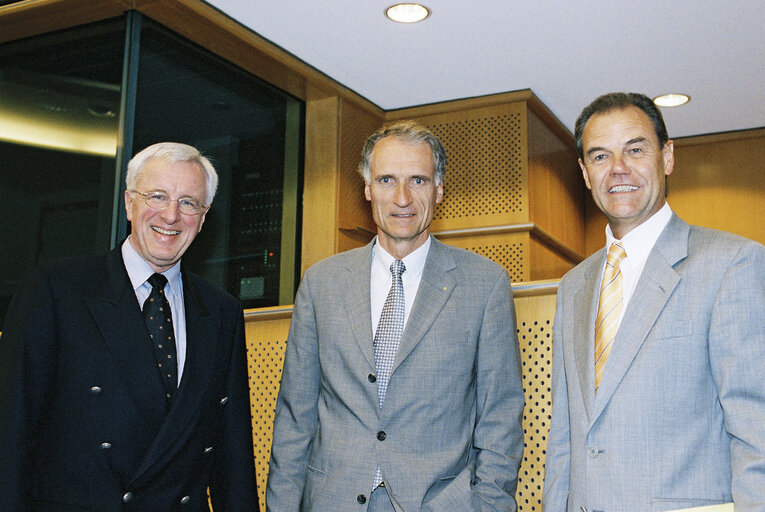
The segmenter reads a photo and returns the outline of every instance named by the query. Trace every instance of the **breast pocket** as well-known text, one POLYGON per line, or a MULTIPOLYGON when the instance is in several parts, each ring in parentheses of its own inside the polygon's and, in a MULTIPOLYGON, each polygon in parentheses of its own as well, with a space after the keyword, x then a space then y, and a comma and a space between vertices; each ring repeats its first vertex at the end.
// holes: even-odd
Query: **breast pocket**
POLYGON ((662 512, 690 508, 714 505, 723 505, 723 507, 715 510, 717 512, 734 512, 733 503, 727 503, 721 500, 697 499, 656 498, 652 500, 651 512, 662 512))

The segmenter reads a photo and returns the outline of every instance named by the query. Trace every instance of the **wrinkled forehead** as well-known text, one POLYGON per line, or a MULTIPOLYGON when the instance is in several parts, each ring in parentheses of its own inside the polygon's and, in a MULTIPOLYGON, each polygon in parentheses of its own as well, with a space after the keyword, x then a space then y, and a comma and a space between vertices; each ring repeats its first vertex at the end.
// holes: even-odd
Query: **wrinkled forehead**
POLYGON ((606 111, 595 114, 587 121, 582 133, 582 145, 585 152, 587 148, 607 141, 612 143, 619 142, 624 143, 635 138, 641 138, 649 142, 658 143, 658 139, 654 130, 653 124, 647 114, 637 107, 629 106, 625 107, 615 107, 606 111))
POLYGON ((370 157, 370 165, 373 175, 386 174, 395 171, 416 174, 423 174, 433 177, 435 173, 435 164, 430 146, 426 141, 410 141, 391 136, 381 139, 375 146, 370 157))
POLYGON ((171 161, 158 156, 147 161, 137 178, 137 183, 142 185, 164 190, 171 189, 182 189, 189 195, 193 191, 194 195, 200 194, 204 197, 206 189, 206 177, 203 169, 197 162, 189 161, 171 161))

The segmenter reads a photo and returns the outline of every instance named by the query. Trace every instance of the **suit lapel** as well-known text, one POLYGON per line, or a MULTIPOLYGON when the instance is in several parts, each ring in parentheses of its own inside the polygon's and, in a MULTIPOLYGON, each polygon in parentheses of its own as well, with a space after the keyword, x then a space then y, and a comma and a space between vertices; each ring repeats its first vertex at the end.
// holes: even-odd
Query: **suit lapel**
POLYGON ((185 431, 192 418, 197 417, 197 411, 203 404, 201 400, 210 381, 214 368, 220 320, 219 316, 210 314, 192 279, 184 269, 182 273, 184 292, 184 303, 186 323, 186 339, 187 347, 183 373, 174 403, 144 459, 135 474, 137 478, 149 470, 171 449, 177 449, 176 441, 185 431))
POLYGON ((348 320, 357 343, 368 362, 371 368, 375 368, 371 314, 370 288, 373 240, 347 264, 343 293, 343 298, 348 320))
POLYGON ((120 245, 107 255, 106 260, 108 278, 100 291, 84 299, 105 342, 113 356, 117 369, 125 384, 125 388, 152 429, 161 423, 164 415, 163 389, 156 370, 156 364, 153 351, 135 293, 131 285, 121 257, 120 245))
POLYGON ((673 268, 675 264, 687 256, 688 246, 689 225, 674 214, 658 239, 647 260, 626 310, 610 355, 604 370, 604 375, 596 397, 593 420, 597 417, 611 398, 662 311, 667 301, 680 281, 680 276, 673 268))
POLYGON ((391 373, 403 362, 428 331, 450 296, 456 285, 456 279, 448 273, 456 268, 456 264, 444 245, 431 236, 431 247, 425 263, 421 280, 392 368, 391 373))
POLYGON ((605 250, 602 250, 599 257, 590 259, 588 265, 580 275, 584 277, 579 285, 573 298, 574 302, 572 312, 574 321, 570 323, 574 329, 572 339, 576 342, 580 340, 585 346, 576 348, 573 352, 576 362, 576 368, 582 396, 587 414, 591 416, 594 398, 594 335, 597 310, 601 270, 605 256, 605 250))

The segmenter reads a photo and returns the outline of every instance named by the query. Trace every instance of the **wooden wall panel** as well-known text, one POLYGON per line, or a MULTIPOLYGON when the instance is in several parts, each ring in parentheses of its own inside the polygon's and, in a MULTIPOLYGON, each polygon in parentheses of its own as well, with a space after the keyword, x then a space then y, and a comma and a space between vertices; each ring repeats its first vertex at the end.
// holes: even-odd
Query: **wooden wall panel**
POLYGON ((503 225, 519 222, 527 222, 529 218, 527 186, 526 112, 524 103, 518 102, 419 117, 419 121, 430 129, 443 143, 447 152, 447 171, 444 182, 444 201, 436 208, 432 230, 455 229, 503 225))
POLYGON ((306 153, 304 175, 301 266, 303 272, 312 264, 334 253, 336 249, 337 229, 336 225, 339 172, 338 166, 339 152, 339 99, 335 97, 306 102, 306 122, 305 149, 306 153))
POLYGON ((573 138, 529 90, 388 112, 388 120, 413 118, 429 128, 440 138, 446 148, 448 161, 444 187, 444 200, 436 209, 432 230, 447 243, 472 250, 488 256, 507 268, 514 282, 559 277, 580 260, 585 246, 584 225, 584 185, 578 176, 573 138), (509 233, 526 232, 523 245, 512 250, 520 254, 512 261, 508 260, 510 252, 496 248, 512 246, 509 233), (529 231, 537 238, 534 246, 529 242, 529 231))
POLYGON ((533 231, 529 241, 529 280, 534 281, 560 278, 569 270, 573 268, 578 262, 571 259, 563 255, 535 236, 533 231))
POLYGON ((765 160, 765 129, 725 135, 680 139, 675 142, 675 170, 669 178, 669 204, 687 222, 732 232, 765 243, 765 160))
POLYGON ((580 253, 584 251, 585 244, 584 221, 585 188, 577 161, 577 156, 572 137, 564 139, 547 124, 534 111, 528 111, 529 181, 529 196, 530 220, 556 237, 567 246, 580 253))
POLYGON ((519 512, 541 512, 545 457, 551 417, 552 403, 551 391, 552 379, 552 327, 555 311, 556 287, 550 286, 538 295, 526 295, 523 291, 516 288, 515 304, 517 319, 517 328, 522 368, 522 379, 525 397, 525 404, 522 422, 524 434, 524 449, 522 462, 519 471, 516 499, 519 512))
POLYGON ((369 203, 364 196, 364 182, 357 170, 361 157, 361 151, 367 138, 383 124, 383 118, 358 107, 352 103, 343 100, 341 107, 340 128, 340 153, 338 203, 338 221, 339 233, 336 250, 340 252, 364 245, 373 237, 376 230, 369 203))
POLYGON ((260 510, 265 511, 265 495, 272 440, 275 405, 281 378, 292 308, 292 306, 249 311, 245 321, 245 332, 247 343, 253 434, 254 453, 256 467, 260 510))
POLYGON ((436 235, 438 239, 444 243, 480 254, 503 266, 508 272, 511 282, 522 282, 529 281, 531 274, 529 260, 529 232, 519 232, 517 233, 475 234, 471 235, 451 236, 436 235))

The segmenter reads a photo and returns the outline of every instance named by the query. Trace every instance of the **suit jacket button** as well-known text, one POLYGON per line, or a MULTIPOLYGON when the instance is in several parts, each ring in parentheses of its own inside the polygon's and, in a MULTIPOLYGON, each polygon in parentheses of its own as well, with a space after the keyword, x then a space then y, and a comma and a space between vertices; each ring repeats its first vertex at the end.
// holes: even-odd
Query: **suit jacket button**
POLYGON ((383 431, 379 431, 376 436, 379 441, 384 441, 386 438, 387 437, 385 432, 383 431))
POLYGON ((111 448, 112 447, 111 443, 107 442, 105 442, 101 444, 100 447, 102 450, 107 450, 111 448))
POLYGON ((368 379, 370 383, 375 383, 376 381, 376 377, 375 375, 370 373, 368 376, 368 379))
POLYGON ((102 392, 102 388, 98 386, 94 386, 90 388, 90 392, 93 394, 98 394, 102 392))
POLYGON ((190 496, 185 496, 181 498, 180 503, 183 505, 185 505, 189 503, 190 501, 190 496))
POLYGON ((366 498, 363 494, 359 494, 356 499, 358 503, 363 505, 364 504, 366 503, 366 498))
POLYGON ((122 500, 125 503, 129 503, 133 500, 133 496, 134 497, 132 492, 127 492, 123 495, 122 500))

